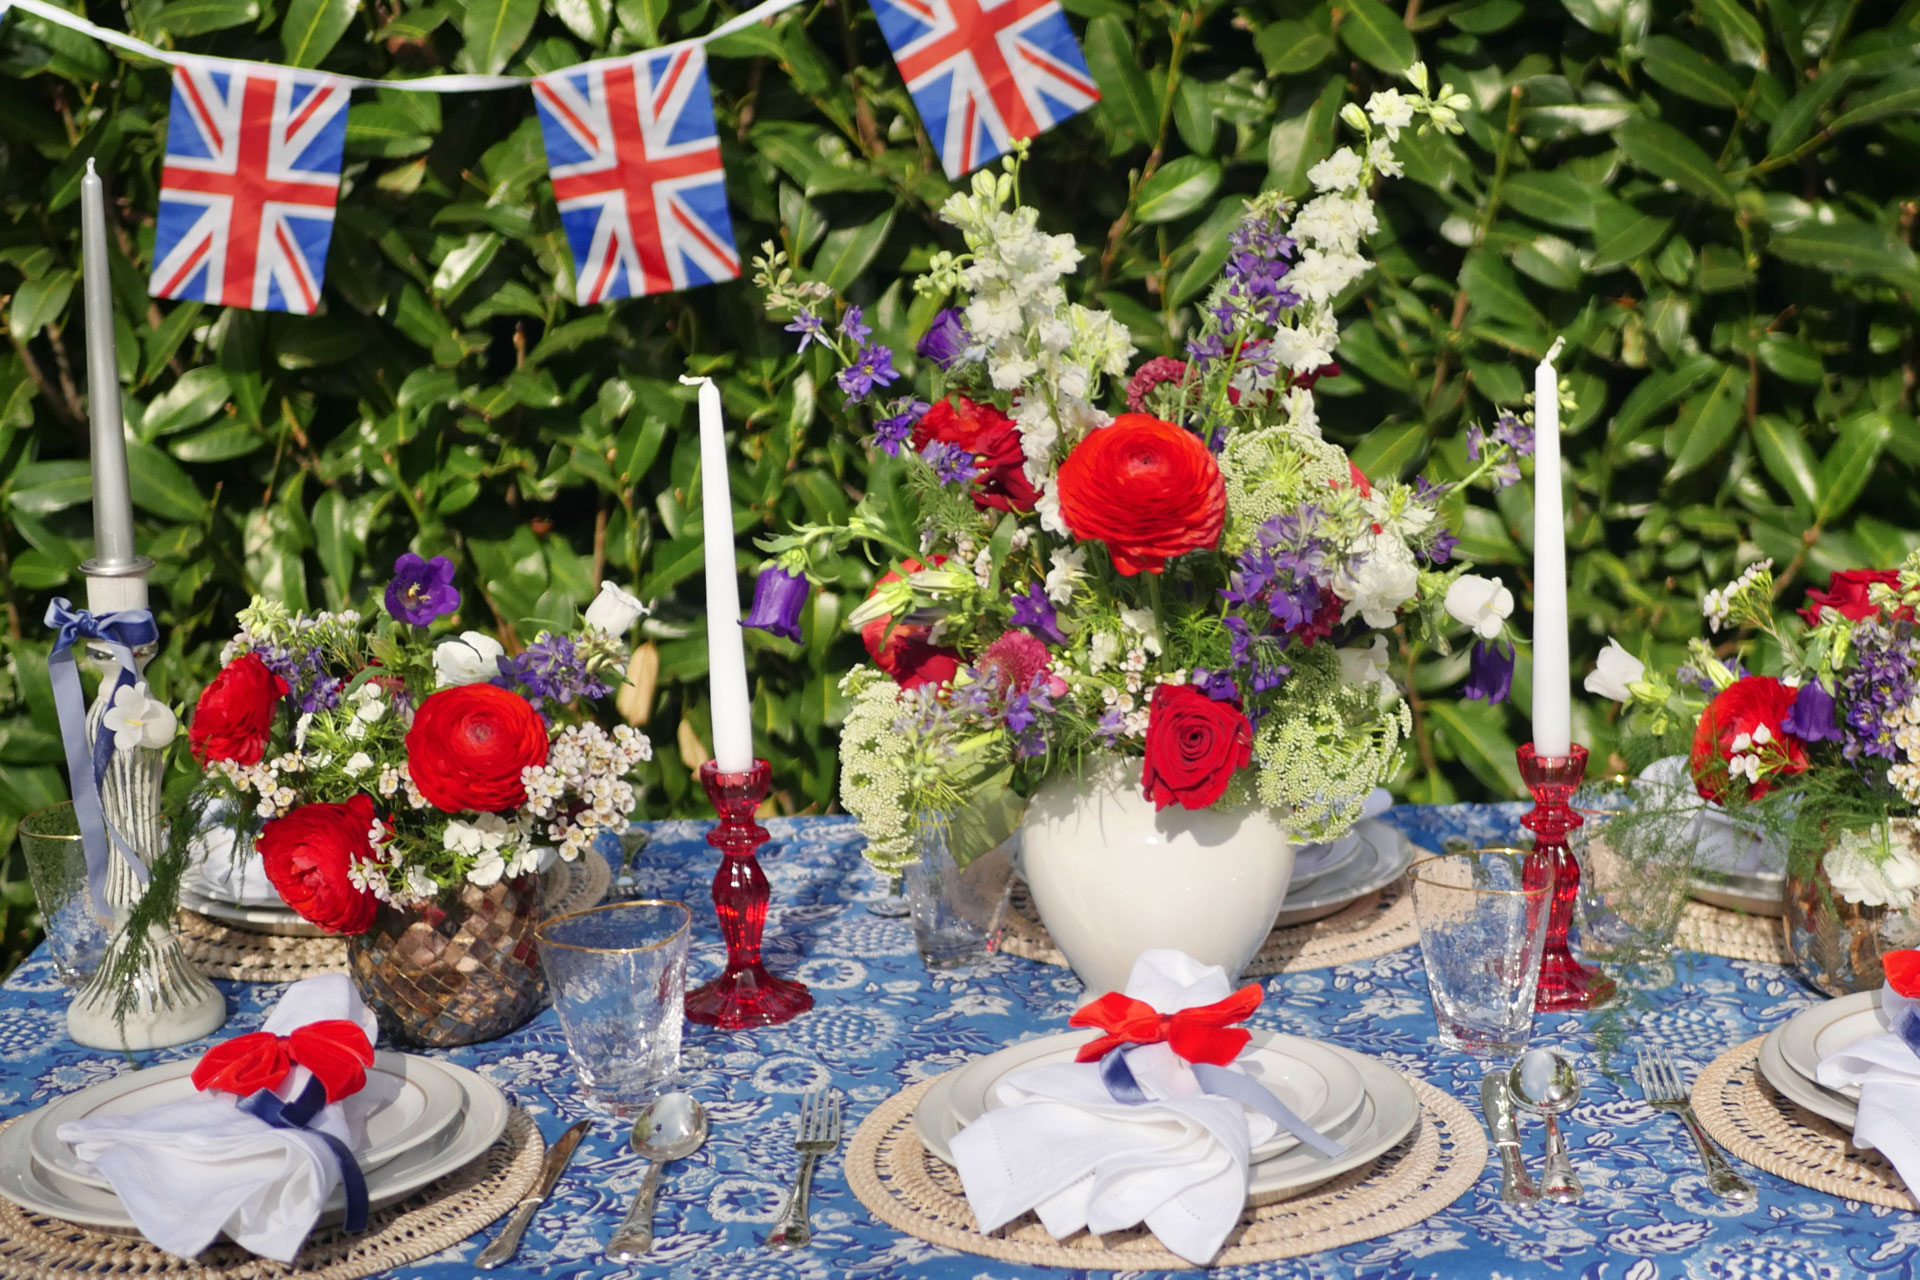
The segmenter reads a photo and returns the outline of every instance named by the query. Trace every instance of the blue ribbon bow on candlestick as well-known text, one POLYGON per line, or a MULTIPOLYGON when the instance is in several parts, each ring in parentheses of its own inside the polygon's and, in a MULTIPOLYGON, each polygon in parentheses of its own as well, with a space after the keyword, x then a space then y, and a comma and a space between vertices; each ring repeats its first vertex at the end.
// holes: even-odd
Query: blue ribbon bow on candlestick
POLYGON ((365 1177, 349 1147, 334 1136, 309 1126, 326 1105, 326 1093, 322 1081, 317 1077, 310 1080, 296 1097, 284 1101, 274 1093, 262 1090, 237 1104, 240 1109, 276 1128, 302 1130, 323 1141, 339 1165, 345 1197, 345 1228, 351 1234, 365 1230, 369 1214, 369 1199, 365 1177))
POLYGON ((55 598, 47 612, 44 624, 56 633, 47 663, 68 765, 74 808, 86 861, 89 885, 96 911, 105 916, 110 910, 104 895, 109 848, 117 846, 141 884, 149 879, 146 867, 105 819, 100 790, 115 748, 113 735, 102 727, 89 748, 86 727, 86 708, 74 646, 87 639, 109 648, 119 663, 111 688, 104 694, 109 706, 120 688, 134 685, 140 676, 133 649, 158 642, 158 627, 150 611, 141 609, 98 614, 74 608, 66 598, 55 598))

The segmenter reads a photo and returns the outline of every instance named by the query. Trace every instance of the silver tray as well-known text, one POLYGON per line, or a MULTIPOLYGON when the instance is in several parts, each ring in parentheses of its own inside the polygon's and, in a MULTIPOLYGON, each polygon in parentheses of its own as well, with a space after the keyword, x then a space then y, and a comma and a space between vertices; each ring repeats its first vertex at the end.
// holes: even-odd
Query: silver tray
POLYGON ((1783 915, 1784 875, 1776 874, 1696 870, 1690 881, 1690 893, 1693 898, 1710 905, 1751 915, 1778 917, 1783 915))

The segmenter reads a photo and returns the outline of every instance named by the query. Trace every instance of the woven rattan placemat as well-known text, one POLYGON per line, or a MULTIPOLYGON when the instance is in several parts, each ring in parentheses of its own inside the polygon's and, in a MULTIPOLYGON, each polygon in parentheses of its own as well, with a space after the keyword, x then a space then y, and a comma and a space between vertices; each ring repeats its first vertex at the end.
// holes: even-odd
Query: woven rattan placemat
MULTIPOLYGON (((1324 919, 1297 926, 1274 929, 1243 974, 1252 977, 1317 970, 1385 955, 1418 944, 1418 931, 1404 877, 1324 919)), ((1025 881, 1016 880, 1000 947, 1004 952, 1051 965, 1067 967, 1067 961, 1038 917, 1025 881)))
MULTIPOLYGON (((246 982, 289 983, 323 973, 347 971, 347 946, 344 937, 291 937, 256 932, 182 908, 178 914, 178 934, 189 961, 207 977, 246 982)), ((596 905, 604 898, 612 880, 612 870, 605 858, 591 852, 573 862, 559 863, 547 874, 545 911, 550 917, 596 905)))
MULTIPOLYGON (((1488 1147, 1479 1122, 1465 1106, 1437 1088, 1411 1080, 1423 1111, 1414 1133, 1376 1161, 1293 1198, 1247 1210, 1213 1265, 1242 1265, 1304 1255, 1401 1230, 1432 1216, 1468 1191, 1484 1167, 1488 1147)), ((1143 1229, 1094 1237, 1083 1233, 1056 1242, 1030 1213, 991 1235, 981 1233, 964 1198, 956 1171, 926 1152, 913 1130, 913 1110, 932 1080, 895 1095, 869 1115, 856 1132, 845 1159, 847 1177, 861 1202, 883 1222, 928 1243, 1014 1263, 1133 1272, 1151 1269, 1192 1267, 1143 1229)))
POLYGON ((176 1257, 136 1237, 112 1235, 30 1213, 0 1199, 0 1280, 113 1280, 120 1277, 152 1277, 156 1280, 261 1280, 297 1276, 305 1280, 354 1280, 432 1255, 469 1238, 509 1212, 534 1185, 543 1163, 546 1146, 530 1115, 514 1108, 504 1135, 479 1159, 398 1203, 372 1214, 367 1231, 350 1236, 336 1226, 315 1230, 293 1266, 258 1257, 230 1244, 218 1244, 192 1260, 176 1257))
POLYGON ((1788 1180, 1847 1200, 1909 1210, 1920 1206, 1897 1172, 1878 1152, 1855 1149, 1848 1131, 1786 1099, 1763 1079, 1756 1064, 1764 1037, 1749 1040, 1717 1058, 1698 1076, 1690 1098, 1703 1127, 1714 1140, 1746 1162, 1788 1180))
POLYGON ((1696 900, 1689 900, 1684 909, 1674 938, 1677 947, 1744 961, 1791 965, 1793 960, 1787 948, 1784 924, 1780 918, 1739 912, 1696 900))

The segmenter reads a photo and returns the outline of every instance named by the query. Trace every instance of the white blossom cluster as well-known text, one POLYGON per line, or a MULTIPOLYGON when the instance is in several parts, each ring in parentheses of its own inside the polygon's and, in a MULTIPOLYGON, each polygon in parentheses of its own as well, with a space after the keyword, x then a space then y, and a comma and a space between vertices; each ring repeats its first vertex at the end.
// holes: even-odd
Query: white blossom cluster
POLYGON ((633 785, 625 778, 640 762, 653 758, 650 739, 629 725, 618 725, 611 734, 597 724, 576 724, 565 727, 550 745, 547 764, 523 769, 521 778, 527 793, 526 813, 545 822, 541 833, 555 844, 563 860, 574 860, 587 850, 600 830, 623 830, 634 805, 633 785))
POLYGON ((1748 566, 1739 577, 1725 587, 1709 590, 1703 600, 1703 613, 1711 629, 1719 632, 1757 606, 1763 611, 1770 606, 1773 560, 1767 558, 1748 566))
POLYGON ((1892 740, 1905 758, 1888 768, 1888 781, 1909 805, 1920 806, 1920 693, 1903 705, 1895 708, 1887 716, 1887 724, 1892 740))
POLYGON ((255 596, 248 606, 235 616, 240 630, 223 646, 221 661, 223 665, 244 653, 274 647, 292 648, 297 644, 312 647, 327 647, 358 636, 364 617, 356 610, 322 611, 311 614, 294 614, 280 603, 255 596))
POLYGON ((253 765, 243 765, 227 760, 209 761, 208 770, 220 776, 238 791, 258 797, 253 810, 256 817, 265 820, 282 816, 295 807, 299 800, 299 792, 287 782, 286 776, 303 772, 307 762, 298 754, 287 754, 253 765))

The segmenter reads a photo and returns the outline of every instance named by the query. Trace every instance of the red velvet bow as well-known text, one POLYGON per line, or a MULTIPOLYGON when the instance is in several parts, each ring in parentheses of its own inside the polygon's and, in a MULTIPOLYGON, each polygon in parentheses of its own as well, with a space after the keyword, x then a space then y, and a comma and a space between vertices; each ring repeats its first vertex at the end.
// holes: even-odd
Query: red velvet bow
POLYGON ((245 1098, 263 1090, 277 1089, 295 1064, 308 1068, 323 1087, 327 1103, 334 1103, 360 1090, 365 1085, 365 1069, 374 1062, 374 1049, 364 1030, 351 1020, 322 1020, 299 1028, 286 1037, 263 1031, 243 1035, 214 1047, 201 1057, 190 1079, 199 1091, 218 1090, 245 1098))
POLYGON ((1230 1025, 1245 1020, 1260 1004, 1264 995, 1259 984, 1249 984, 1222 1001, 1165 1015, 1144 1002, 1112 991, 1078 1010, 1069 1020, 1070 1027, 1096 1027, 1108 1033, 1079 1049, 1076 1062, 1098 1060, 1114 1049, 1129 1044, 1167 1043, 1176 1055, 1188 1062, 1224 1066, 1233 1062, 1251 1039, 1250 1031, 1230 1025))
POLYGON ((1886 953, 1882 957, 1883 971, 1887 982, 1897 995, 1908 998, 1920 997, 1920 950, 1903 950, 1886 953))

